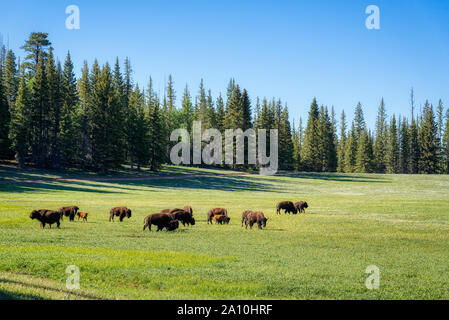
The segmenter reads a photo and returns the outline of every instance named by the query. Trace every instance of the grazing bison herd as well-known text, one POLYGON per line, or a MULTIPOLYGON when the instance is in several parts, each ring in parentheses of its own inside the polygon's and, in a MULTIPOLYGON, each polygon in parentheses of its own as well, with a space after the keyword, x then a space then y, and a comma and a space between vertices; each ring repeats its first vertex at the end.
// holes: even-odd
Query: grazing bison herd
MULTIPOLYGON (((159 232, 165 228, 168 231, 173 231, 179 228, 180 223, 184 226, 195 226, 195 220, 193 216, 193 209, 188 205, 183 208, 165 209, 158 213, 151 214, 145 217, 143 231, 147 228, 151 232, 151 226, 154 224, 159 232)), ((74 221, 76 216, 84 222, 87 222, 88 212, 79 212, 79 207, 75 206, 61 207, 58 211, 42 209, 32 211, 29 218, 38 220, 43 228, 48 224, 51 229, 52 224, 56 223, 57 227, 60 228, 60 221, 63 221, 63 217, 69 217, 69 221, 74 221)), ((265 217, 263 212, 246 210, 242 214, 241 227, 244 223, 246 230, 250 225, 250 230, 256 224, 259 229, 266 227, 268 218, 265 217)), ((208 211, 207 216, 207 224, 213 224, 228 225, 231 219, 226 208, 215 208, 208 211)), ((290 214, 305 213, 305 209, 308 208, 307 202, 301 201, 294 203, 290 201, 284 201, 277 204, 276 209, 279 215, 283 209, 285 214, 290 214)), ((114 223, 114 217, 118 217, 120 222, 127 218, 131 218, 131 209, 124 207, 115 207, 110 210, 109 221, 114 223)))

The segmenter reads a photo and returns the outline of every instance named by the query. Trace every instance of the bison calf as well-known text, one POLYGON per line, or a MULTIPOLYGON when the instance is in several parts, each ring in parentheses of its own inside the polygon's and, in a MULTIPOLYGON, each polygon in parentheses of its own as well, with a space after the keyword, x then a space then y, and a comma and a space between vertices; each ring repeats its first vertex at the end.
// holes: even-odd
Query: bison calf
POLYGON ((217 215, 221 215, 228 216, 227 210, 223 208, 215 208, 210 210, 209 210, 207 219, 208 223, 212 224, 213 217, 217 215))
POLYGON ((268 219, 264 217, 264 216, 263 212, 251 212, 247 217, 246 222, 245 220, 246 228, 247 228, 249 224, 251 230, 253 226, 256 222, 257 224, 259 229, 262 229, 262 227, 266 227, 266 224, 268 219))
POLYGON ((77 214, 78 218, 78 222, 81 218, 82 220, 87 222, 87 218, 88 214, 87 212, 78 212, 77 214))
POLYGON ((144 225, 143 230, 144 230, 148 227, 149 231, 151 231, 151 225, 156 225, 157 227, 157 231, 161 231, 164 227, 168 231, 172 231, 176 230, 179 226, 179 222, 177 220, 173 219, 173 215, 166 213, 155 213, 157 214, 152 214, 147 216, 144 220, 144 225))
POLYGON ((215 215, 213 218, 216 224, 229 224, 230 220, 230 218, 224 215, 215 215))
POLYGON ((56 223, 57 224, 57 228, 60 228, 60 224, 61 214, 60 212, 51 210, 42 209, 40 210, 35 210, 29 215, 32 220, 36 219, 41 222, 41 227, 44 228, 47 223, 48 225, 49 223, 50 229, 52 224, 56 223))
POLYGON ((110 210, 110 214, 109 221, 114 221, 114 217, 117 216, 119 217, 120 222, 122 222, 125 217, 130 218, 131 218, 131 210, 126 207, 115 207, 117 208, 113 208, 110 210))

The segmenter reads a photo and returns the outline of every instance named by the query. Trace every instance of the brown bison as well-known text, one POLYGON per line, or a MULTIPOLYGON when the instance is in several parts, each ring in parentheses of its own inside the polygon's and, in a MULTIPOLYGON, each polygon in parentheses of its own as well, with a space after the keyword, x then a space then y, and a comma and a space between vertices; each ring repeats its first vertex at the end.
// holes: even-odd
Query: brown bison
POLYGON ((247 217, 248 215, 252 213, 253 213, 253 211, 247 210, 248 211, 244 211, 242 214, 242 219, 241 224, 242 228, 245 221, 246 223, 247 217))
POLYGON ((253 226, 256 222, 257 224, 259 229, 261 229, 264 227, 266 227, 266 224, 268 219, 264 216, 263 212, 251 212, 247 217, 245 222, 246 228, 247 228, 249 224, 250 228, 251 230, 253 226))
POLYGON ((308 206, 307 202, 300 201, 295 203, 295 206, 298 212, 301 213, 301 212, 305 213, 305 209, 309 207, 308 206))
POLYGON ((63 220, 63 216, 69 217, 70 222, 71 221, 74 221, 74 219, 79 209, 77 206, 69 206, 67 207, 63 207, 59 209, 60 214, 61 216, 61 220, 63 220))
POLYGON ((78 222, 81 218, 82 220, 87 222, 87 218, 88 214, 87 212, 78 212, 77 214, 78 218, 78 222))
POLYGON ((52 224, 56 223, 57 224, 57 228, 60 228, 60 224, 61 214, 59 211, 55 211, 51 210, 42 209, 40 210, 35 210, 29 215, 32 220, 36 219, 41 222, 41 228, 45 228, 46 223, 47 225, 48 223, 50 227, 50 229, 52 224))
POLYGON ((207 219, 208 223, 212 224, 212 220, 215 215, 221 215, 228 216, 227 210, 223 208, 215 208, 210 210, 209 210, 207 219))
POLYGON ((186 206, 182 209, 187 212, 193 217, 193 210, 191 206, 186 206))
POLYGON ((216 224, 229 224, 230 220, 230 217, 223 215, 215 215, 213 216, 213 220, 214 220, 216 224))
POLYGON ((195 220, 189 212, 183 209, 180 209, 177 208, 173 209, 165 209, 160 212, 162 213, 171 214, 175 220, 181 221, 180 222, 184 225, 182 226, 189 225, 195 225, 195 220))
POLYGON ((180 221, 183 225, 184 227, 187 223, 187 225, 195 225, 195 220, 191 215, 190 213, 184 210, 178 210, 171 213, 174 217, 174 219, 180 221))
POLYGON ((176 230, 179 226, 179 224, 178 220, 173 219, 173 215, 166 213, 155 213, 157 214, 152 214, 147 216, 144 220, 144 225, 143 230, 144 230, 148 227, 149 231, 151 231, 151 225, 156 225, 157 227, 157 231, 160 231, 164 229, 162 228, 166 228, 166 231, 172 231, 176 230))
POLYGON ((115 207, 117 208, 113 208, 110 210, 110 214, 109 221, 114 221, 114 216, 118 216, 121 223, 125 217, 130 218, 131 218, 131 210, 126 207, 115 207))
POLYGON ((289 213, 297 214, 297 210, 293 202, 289 201, 284 201, 277 204, 277 214, 280 214, 281 209, 285 210, 284 213, 289 213))

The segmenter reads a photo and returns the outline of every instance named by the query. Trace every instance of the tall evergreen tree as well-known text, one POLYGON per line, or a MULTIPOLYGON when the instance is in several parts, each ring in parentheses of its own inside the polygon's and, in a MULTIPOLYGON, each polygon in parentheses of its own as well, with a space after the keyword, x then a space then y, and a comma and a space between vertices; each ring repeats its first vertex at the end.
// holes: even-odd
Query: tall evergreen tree
POLYGON ((71 59, 70 53, 68 53, 65 61, 62 75, 61 92, 62 107, 61 108, 61 116, 60 131, 59 148, 63 165, 68 166, 72 166, 79 162, 78 154, 79 154, 77 146, 80 138, 79 132, 80 132, 78 125, 78 114, 77 112, 79 100, 77 89, 76 80, 71 59))
POLYGON ((32 153, 34 162, 40 167, 47 167, 49 163, 47 161, 49 146, 49 131, 50 125, 49 116, 48 91, 45 62, 42 50, 40 53, 40 57, 36 66, 34 78, 32 80, 32 102, 31 115, 32 119, 31 123, 32 133, 32 153))
MULTIPOLYGON (((59 139, 60 122, 61 110, 61 81, 60 74, 56 65, 53 53, 53 48, 50 48, 47 61, 46 69, 46 73, 48 88, 48 100, 49 120, 51 128, 50 133, 50 165, 53 167, 57 167, 59 158, 59 139)), ((77 96, 76 87, 75 89, 74 95, 77 96)))
POLYGON ((345 170, 345 162, 344 164, 345 158, 346 138, 346 116, 344 110, 342 110, 342 112, 340 122, 340 138, 338 146, 338 156, 337 154, 338 160, 338 164, 337 171, 340 172, 344 172, 345 170))
POLYGON ((444 152, 443 157, 445 173, 448 174, 449 174, 449 108, 446 112, 446 120, 445 129, 443 137, 443 148, 444 152))
POLYGON ((24 73, 22 72, 19 85, 16 102, 11 114, 11 118, 9 136, 12 146, 16 153, 16 158, 20 168, 24 168, 26 159, 28 154, 28 149, 30 141, 30 128, 31 116, 30 107, 32 102, 31 99, 31 89, 26 82, 24 73))
POLYGON ((149 121, 149 137, 150 141, 149 148, 149 166, 151 171, 158 171, 160 167, 164 160, 164 150, 165 146, 163 142, 164 140, 164 126, 160 106, 159 98, 155 95, 153 95, 153 101, 148 101, 149 105, 149 110, 150 114, 149 121))
POLYGON ((289 170, 293 169, 293 155, 294 147, 292 138, 292 134, 291 125, 289 119, 288 108, 285 106, 283 109, 281 117, 281 124, 279 130, 279 149, 280 167, 283 169, 289 170))
POLYGON ((386 162, 387 140, 388 137, 387 132, 387 117, 384 100, 382 97, 379 108, 377 117, 376 130, 376 136, 374 145, 373 150, 374 159, 375 171, 380 173, 384 173, 386 169, 386 162))
POLYGON ((352 122, 351 130, 348 134, 348 136, 345 145, 344 171, 348 173, 351 173, 356 171, 356 159, 358 147, 357 140, 357 131, 354 122, 352 122))
POLYGON ((399 167, 399 172, 404 174, 409 173, 409 169, 410 149, 410 131, 407 119, 404 118, 400 129, 401 132, 400 137, 400 144, 399 167))
POLYGON ((91 113, 91 103, 92 95, 91 97, 92 90, 90 77, 89 72, 89 68, 87 63, 85 60, 84 64, 81 77, 78 83, 78 90, 80 102, 80 114, 81 112, 80 121, 81 132, 80 151, 80 158, 82 169, 86 168, 89 164, 88 156, 89 156, 91 148, 90 145, 91 127, 89 119, 91 118, 90 111, 91 113))
POLYGON ((443 143, 442 143, 444 127, 443 128, 444 114, 444 109, 443 104, 441 99, 440 99, 438 104, 437 111, 437 163, 437 172, 440 173, 444 173, 444 156, 443 143))
POLYGON ((387 146, 386 161, 386 171, 391 174, 398 173, 399 148, 398 137, 398 133, 395 115, 394 114, 390 122, 388 140, 387 146))
POLYGON ((372 172, 373 158, 373 147, 368 133, 365 128, 362 133, 359 140, 357 149, 356 158, 356 163, 355 168, 357 172, 363 173, 367 173, 372 172))
POLYGON ((181 118, 183 122, 181 125, 183 128, 187 129, 188 133, 192 131, 193 117, 193 107, 190 94, 189 91, 187 84, 186 86, 183 94, 182 103, 181 114, 181 118))
POLYGON ((419 165, 419 171, 423 173, 430 174, 436 173, 438 163, 437 144, 437 140, 438 130, 434 115, 433 106, 426 101, 424 108, 419 130, 418 138, 420 150, 419 165))
POLYGON ((3 65, 4 64, 0 63, 0 159, 4 159, 9 157, 10 153, 9 129, 10 117, 10 112, 6 96, 6 91, 4 85, 4 76, 3 65))
POLYGON ((363 111, 362 106, 360 102, 358 102, 357 106, 356 106, 354 118, 355 130, 357 141, 359 139, 363 132, 366 128, 366 123, 365 123, 363 111))
POLYGON ((47 56, 47 51, 51 45, 51 43, 48 39, 48 33, 32 32, 29 37, 29 38, 21 48, 25 50, 28 54, 25 59, 24 67, 30 69, 34 73, 40 60, 45 60, 47 56))
POLYGON ((307 125, 304 138, 303 146, 301 149, 301 159, 303 167, 307 171, 313 171, 317 172, 321 170, 321 164, 317 156, 319 153, 319 144, 320 144, 318 132, 319 116, 318 104, 317 103, 316 98, 314 98, 310 107, 307 125))

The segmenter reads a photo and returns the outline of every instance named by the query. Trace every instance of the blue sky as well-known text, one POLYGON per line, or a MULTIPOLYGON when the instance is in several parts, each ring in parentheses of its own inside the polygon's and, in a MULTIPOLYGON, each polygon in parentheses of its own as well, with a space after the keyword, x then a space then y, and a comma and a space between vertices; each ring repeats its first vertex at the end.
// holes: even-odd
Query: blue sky
POLYGON ((226 85, 231 77, 248 90, 252 99, 257 96, 278 97, 288 104, 292 118, 306 117, 311 100, 316 96, 320 105, 334 106, 338 115, 343 109, 351 117, 358 100, 362 103, 368 125, 373 128, 380 99, 385 98, 388 114, 409 114, 409 91, 414 86, 417 108, 427 99, 436 104, 441 97, 445 106, 449 106, 449 0, 327 1, 267 1, 263 0, 193 1, 87 1, 17 0, 2 3, 0 31, 6 44, 22 57, 24 53, 19 49, 31 31, 48 32, 57 56, 63 60, 67 51, 71 52, 78 75, 84 59, 91 63, 97 57, 101 63, 108 61, 113 63, 117 56, 122 60, 129 56, 133 67, 135 81, 146 87, 150 74, 154 80, 156 90, 163 94, 164 82, 170 73, 174 78, 179 103, 184 86, 188 84, 193 95, 197 94, 200 78, 204 79, 206 87, 211 88, 214 98, 220 92, 225 93, 226 85), (81 30, 65 29, 65 7, 72 4, 78 5, 81 13, 81 30), (372 4, 380 8, 380 30, 368 30, 365 26, 365 8, 372 4))

